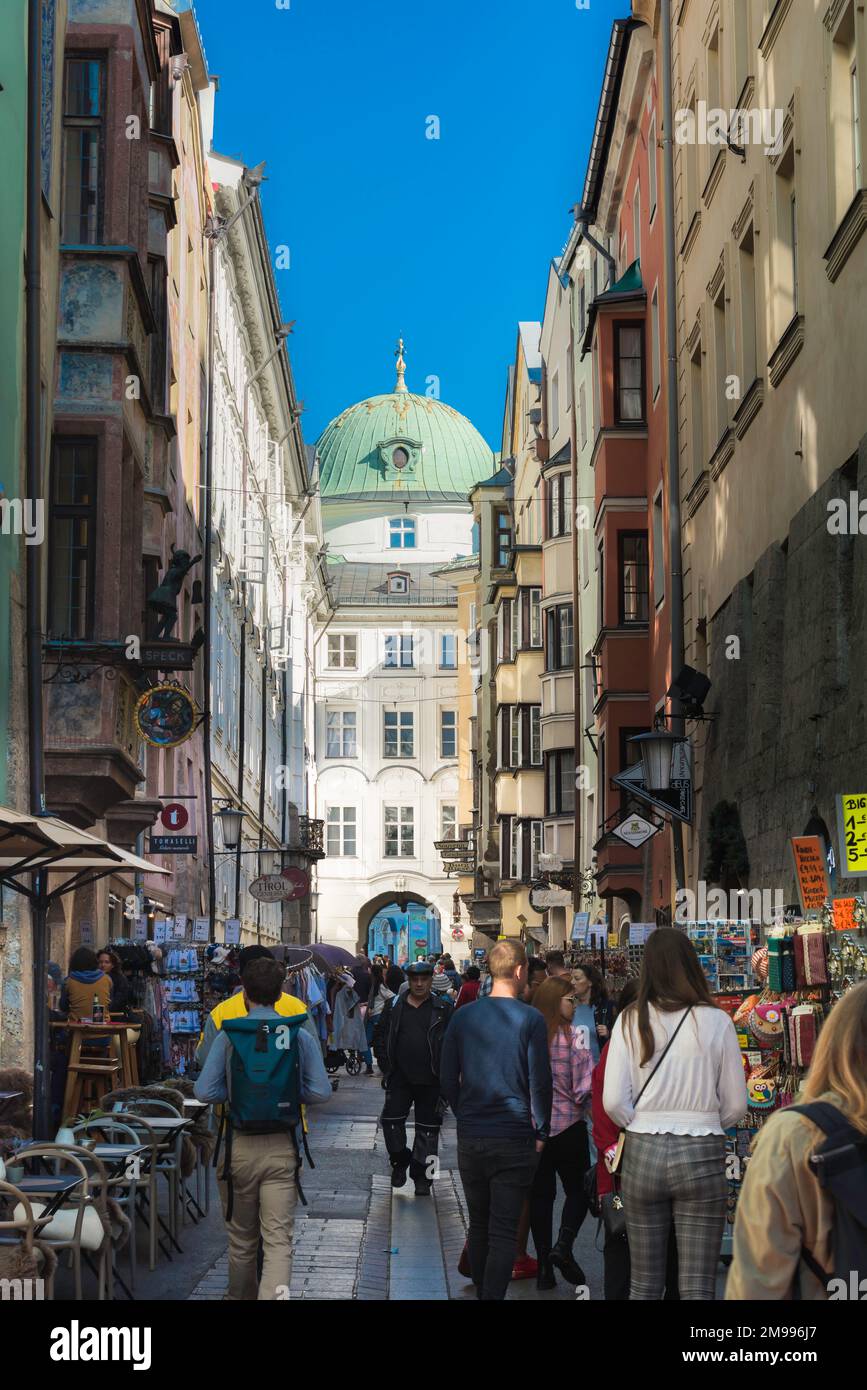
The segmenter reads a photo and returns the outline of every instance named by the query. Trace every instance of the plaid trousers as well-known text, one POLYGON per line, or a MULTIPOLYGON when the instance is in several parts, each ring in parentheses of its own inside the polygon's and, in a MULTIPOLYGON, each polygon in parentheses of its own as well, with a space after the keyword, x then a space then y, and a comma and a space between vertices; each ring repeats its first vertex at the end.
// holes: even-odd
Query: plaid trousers
POLYGON ((725 1141, 723 1136, 628 1133, 623 1160, 622 1192, 631 1260, 630 1300, 649 1301, 662 1299, 665 1285, 667 1244, 672 1223, 676 1234, 679 1291, 682 1300, 713 1301, 726 1212, 725 1141))

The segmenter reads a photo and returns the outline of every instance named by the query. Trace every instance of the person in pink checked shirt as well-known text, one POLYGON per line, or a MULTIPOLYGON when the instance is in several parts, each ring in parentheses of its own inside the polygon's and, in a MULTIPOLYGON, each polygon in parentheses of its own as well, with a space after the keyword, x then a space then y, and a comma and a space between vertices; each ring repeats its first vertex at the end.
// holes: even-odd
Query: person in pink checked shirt
POLYGON ((587 1210, 583 1179, 590 1165, 586 1113, 592 1074, 592 1056, 583 1041, 583 1033, 573 1027, 574 989, 570 976, 547 978, 534 993, 532 1006, 542 1013, 547 1025, 553 1084, 550 1136, 541 1154, 530 1195, 530 1224, 538 1262, 537 1289, 556 1288, 555 1269, 572 1286, 586 1283, 584 1272, 573 1256, 572 1247, 587 1210), (552 1222, 558 1175, 566 1194, 558 1240, 552 1247, 552 1222))

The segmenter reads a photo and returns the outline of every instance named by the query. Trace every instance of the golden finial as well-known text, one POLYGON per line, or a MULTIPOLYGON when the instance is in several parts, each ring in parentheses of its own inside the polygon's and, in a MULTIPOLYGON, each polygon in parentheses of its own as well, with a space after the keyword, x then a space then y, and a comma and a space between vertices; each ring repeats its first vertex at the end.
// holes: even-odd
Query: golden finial
POLYGON ((395 392, 406 392, 405 375, 404 340, 400 336, 395 354, 397 371, 397 378, 395 388, 395 392))

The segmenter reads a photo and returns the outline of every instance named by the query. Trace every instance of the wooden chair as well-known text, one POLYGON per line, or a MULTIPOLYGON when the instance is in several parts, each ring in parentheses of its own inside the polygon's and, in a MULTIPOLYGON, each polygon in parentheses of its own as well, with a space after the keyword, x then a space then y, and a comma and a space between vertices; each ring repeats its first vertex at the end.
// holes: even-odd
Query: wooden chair
POLYGON ((2 1280, 42 1280, 42 1290, 37 1296, 52 1300, 56 1257, 51 1249, 39 1243, 36 1237, 36 1218, 29 1198, 14 1185, 0 1178, 0 1273, 2 1280), (8 1210, 13 1207, 11 1216, 4 1216, 4 1210, 8 1210))
MULTIPOLYGON (((84 1147, 51 1144, 35 1144, 18 1150, 17 1161, 28 1165, 39 1158, 53 1159, 58 1170, 65 1166, 70 1167, 79 1174, 82 1180, 72 1204, 61 1208, 40 1231, 39 1240, 57 1253, 68 1251, 72 1258, 76 1302, 82 1301, 82 1257, 85 1252, 93 1253, 97 1260, 98 1300, 113 1298, 113 1260, 112 1231, 108 1208, 108 1180, 104 1164, 84 1147), (91 1164, 97 1171, 93 1175, 85 1164, 91 1164)), ((37 1219, 46 1208, 48 1202, 30 1199, 33 1216, 37 1219)), ((24 1216, 23 1204, 15 1208, 14 1216, 24 1216)))

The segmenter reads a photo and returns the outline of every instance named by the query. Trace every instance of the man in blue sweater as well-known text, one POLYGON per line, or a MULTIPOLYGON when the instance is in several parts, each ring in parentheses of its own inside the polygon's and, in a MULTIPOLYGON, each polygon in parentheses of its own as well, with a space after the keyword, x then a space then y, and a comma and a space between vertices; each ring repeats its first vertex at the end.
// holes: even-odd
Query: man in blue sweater
POLYGON ((527 978, 527 956, 522 944, 514 940, 498 941, 489 954, 489 967, 493 982, 490 995, 457 1012, 444 1039, 440 1069, 440 1085, 457 1118, 459 1168, 469 1210, 469 1260, 479 1299, 504 1300, 512 1270, 519 1221, 549 1129, 552 1096, 552 1080, 546 1026, 542 1014, 518 1000, 527 978))

